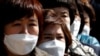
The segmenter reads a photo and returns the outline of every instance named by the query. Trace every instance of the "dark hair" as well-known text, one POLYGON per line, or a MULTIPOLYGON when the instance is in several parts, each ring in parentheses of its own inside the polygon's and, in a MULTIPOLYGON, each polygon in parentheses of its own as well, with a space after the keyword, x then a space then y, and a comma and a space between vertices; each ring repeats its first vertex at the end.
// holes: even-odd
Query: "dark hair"
POLYGON ((75 18, 75 15, 79 15, 80 17, 79 13, 76 2, 75 0, 67 0, 70 8, 69 11, 70 9, 70 13, 71 23, 69 24, 72 24, 75 18))
POLYGON ((3 52, 1 53, 0 54, 0 56, 3 56, 1 55, 6 56, 6 53, 4 49, 5 49, 4 46, 3 42, 4 34, 4 28, 6 24, 7 26, 7 24, 12 22, 16 20, 18 20, 25 16, 29 17, 33 15, 34 15, 35 12, 38 18, 39 24, 39 29, 40 27, 39 31, 41 31, 42 22, 43 18, 42 13, 41 4, 36 0, 1 0, 0 3, 0 52, 3 52))
POLYGON ((39 0, 43 6, 43 8, 47 8, 45 9, 49 8, 53 8, 61 6, 65 7, 64 6, 66 7, 67 5, 67 0, 39 0))
POLYGON ((81 33, 82 30, 84 25, 84 14, 83 16, 85 10, 86 14, 87 13, 90 18, 90 26, 91 28, 94 27, 96 19, 95 14, 94 8, 92 6, 89 2, 88 0, 75 0, 77 5, 77 9, 78 8, 81 19, 81 24, 79 33, 81 33))
POLYGON ((74 16, 77 10, 77 8, 76 4, 74 0, 39 0, 43 6, 44 9, 46 9, 58 7, 64 7, 69 9, 69 14, 71 21, 70 23, 71 25, 74 20, 74 17, 76 16, 74 16))

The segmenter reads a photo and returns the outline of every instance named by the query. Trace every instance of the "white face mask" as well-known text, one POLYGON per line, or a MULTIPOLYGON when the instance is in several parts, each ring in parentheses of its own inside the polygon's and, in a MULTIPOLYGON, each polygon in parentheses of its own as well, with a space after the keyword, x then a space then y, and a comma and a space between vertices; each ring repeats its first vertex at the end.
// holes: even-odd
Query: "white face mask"
POLYGON ((38 47, 43 50, 54 56, 64 56, 65 50, 65 43, 62 42, 58 40, 53 40, 51 41, 45 42, 39 45, 38 47))
POLYGON ((11 35, 5 35, 4 42, 4 43, 8 49, 10 51, 15 54, 20 55, 24 55, 28 54, 35 48, 38 38, 39 37, 35 35, 23 34, 13 34, 11 35))
POLYGON ((74 34, 75 38, 78 34, 80 27, 81 22, 78 20, 74 20, 74 21, 71 26, 71 32, 73 36, 74 34))
POLYGON ((82 34, 87 35, 89 35, 90 31, 90 27, 86 25, 85 24, 82 32, 82 34))

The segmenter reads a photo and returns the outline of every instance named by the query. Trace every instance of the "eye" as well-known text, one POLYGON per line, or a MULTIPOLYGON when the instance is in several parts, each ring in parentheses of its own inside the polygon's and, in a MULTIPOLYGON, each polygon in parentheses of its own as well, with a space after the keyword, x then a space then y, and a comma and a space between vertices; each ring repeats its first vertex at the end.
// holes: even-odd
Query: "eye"
POLYGON ((44 39, 47 40, 52 40, 52 37, 50 36, 44 36, 44 39))
POLYGON ((61 17, 68 17, 68 14, 64 13, 66 14, 61 15, 61 17))
POLYGON ((49 14, 48 13, 46 17, 48 18, 55 17, 58 15, 54 13, 50 13, 49 14))
POLYGON ((29 26, 35 26, 37 24, 31 24, 33 23, 29 24, 29 26))
POLYGON ((21 23, 14 23, 13 26, 21 26, 21 23))
POLYGON ((33 23, 29 23, 29 26, 37 26, 37 23, 35 22, 33 23))
POLYGON ((66 15, 62 15, 61 17, 68 17, 66 15))
POLYGON ((49 19, 57 16, 54 15, 48 15, 47 14, 46 19, 49 19))
POLYGON ((64 38, 63 36, 57 36, 57 39, 60 40, 64 38))

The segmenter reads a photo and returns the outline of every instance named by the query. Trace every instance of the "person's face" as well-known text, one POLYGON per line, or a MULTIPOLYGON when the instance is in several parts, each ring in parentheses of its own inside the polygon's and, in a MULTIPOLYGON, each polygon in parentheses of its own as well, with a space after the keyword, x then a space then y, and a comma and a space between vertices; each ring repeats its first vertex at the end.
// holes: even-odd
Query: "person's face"
POLYGON ((43 35, 43 42, 47 41, 51 41, 55 39, 61 41, 61 42, 65 42, 65 37, 63 32, 60 26, 58 25, 48 25, 45 29, 43 35), (52 28, 52 29, 51 30, 51 28, 52 28))
POLYGON ((67 23, 65 24, 70 24, 70 20, 69 13, 68 9, 63 7, 56 7, 58 8, 53 8, 54 12, 55 11, 58 18, 59 20, 59 18, 65 21, 67 23))
POLYGON ((19 20, 17 20, 6 25, 4 30, 5 30, 4 34, 8 35, 13 34, 31 34, 38 35, 39 33, 39 29, 38 20, 36 14, 34 12, 34 15, 30 17, 24 17, 19 20))
POLYGON ((47 18, 45 19, 50 21, 51 19, 51 21, 55 20, 55 21, 59 20, 63 20, 66 24, 69 30, 70 30, 70 21, 69 12, 67 8, 63 7, 57 7, 55 8, 51 8, 49 12, 48 10, 48 12, 45 18, 47 18))

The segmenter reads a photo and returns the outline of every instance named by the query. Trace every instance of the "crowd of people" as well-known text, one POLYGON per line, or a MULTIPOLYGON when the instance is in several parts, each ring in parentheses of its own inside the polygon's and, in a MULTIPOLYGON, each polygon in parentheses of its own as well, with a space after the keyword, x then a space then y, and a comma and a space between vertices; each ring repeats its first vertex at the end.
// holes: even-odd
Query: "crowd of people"
POLYGON ((96 1, 92 0, 0 0, 0 30, 1 28, 0 35, 0 56, 100 56, 100 45, 99 38, 92 33, 96 32, 95 27, 97 21, 96 18, 97 15, 94 7, 98 5, 93 3, 96 1))

